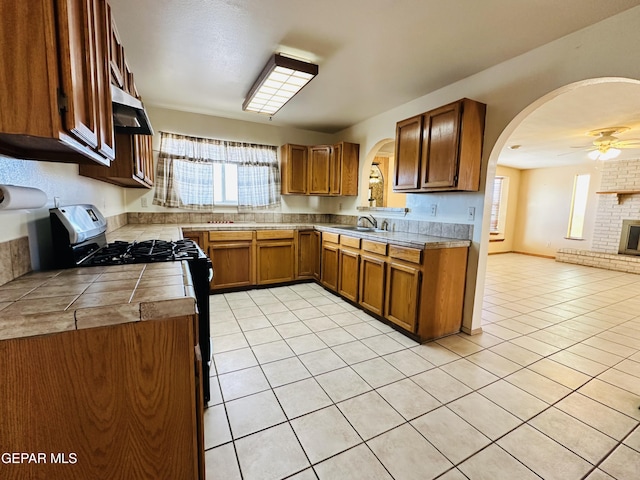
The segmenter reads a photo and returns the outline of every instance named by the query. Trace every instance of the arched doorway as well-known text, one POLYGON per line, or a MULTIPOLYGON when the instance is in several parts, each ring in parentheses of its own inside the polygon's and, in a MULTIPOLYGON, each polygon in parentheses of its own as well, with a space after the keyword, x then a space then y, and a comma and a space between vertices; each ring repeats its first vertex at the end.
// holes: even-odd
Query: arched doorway
POLYGON ((399 194, 393 192, 393 181, 395 146, 395 140, 391 138, 386 138, 379 141, 371 148, 366 157, 363 168, 363 180, 360 185, 361 193, 361 207, 387 207, 392 208, 405 207, 406 201, 405 195, 399 194))
MULTIPOLYGON (((478 262, 478 273, 475 293, 472 326, 468 330, 477 331, 481 326, 482 305, 489 248, 492 196, 494 180, 500 159, 509 146, 520 144, 514 138, 526 138, 519 129, 543 110, 555 111, 558 118, 552 119, 560 133, 561 127, 568 131, 574 129, 575 136, 564 147, 567 151, 561 154, 559 150, 552 154, 546 154, 554 160, 562 155, 572 156, 578 149, 571 151, 571 146, 579 147, 583 144, 589 145, 589 139, 584 135, 586 131, 606 126, 610 123, 634 123, 635 131, 632 136, 636 137, 640 136, 640 123, 637 119, 638 106, 629 101, 629 94, 615 100, 607 101, 601 92, 608 87, 612 89, 623 87, 634 92, 633 98, 640 98, 640 81, 634 79, 613 77, 603 77, 576 82, 559 88, 541 97, 530 104, 514 117, 498 137, 488 159, 483 213, 482 230, 478 262), (571 108, 562 110, 554 107, 562 104, 564 98, 575 98, 584 93, 583 101, 571 108), (612 112, 615 102, 627 105, 629 118, 618 112, 617 118, 612 112), (590 113, 596 113, 590 117, 590 113), (589 96, 590 91, 593 95, 589 96)), ((530 141, 535 143, 535 135, 531 135, 530 141)), ((538 119, 540 124, 546 121, 538 119)))

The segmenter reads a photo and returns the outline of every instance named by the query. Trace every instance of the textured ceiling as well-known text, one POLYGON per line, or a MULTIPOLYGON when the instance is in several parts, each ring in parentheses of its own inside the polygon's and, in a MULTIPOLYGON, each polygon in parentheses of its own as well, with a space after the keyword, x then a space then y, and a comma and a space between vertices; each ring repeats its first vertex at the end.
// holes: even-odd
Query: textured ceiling
POLYGON ((640 0, 455 0, 110 0, 115 18, 137 86, 147 104, 257 122, 269 122, 268 118, 240 111, 245 95, 271 54, 277 51, 298 53, 319 63, 319 75, 273 118, 273 124, 327 132, 335 132, 369 117, 421 96, 639 4, 640 0))

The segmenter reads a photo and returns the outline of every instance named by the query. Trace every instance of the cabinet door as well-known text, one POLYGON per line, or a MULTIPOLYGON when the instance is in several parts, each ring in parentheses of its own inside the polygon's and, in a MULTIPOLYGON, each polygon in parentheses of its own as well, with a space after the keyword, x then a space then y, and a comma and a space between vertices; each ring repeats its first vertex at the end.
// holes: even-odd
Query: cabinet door
POLYGON ((395 162, 394 183, 394 190, 409 190, 418 188, 420 181, 420 169, 422 130, 422 114, 397 123, 396 132, 395 162))
POLYGON ((413 333, 417 332, 417 320, 420 286, 420 270, 411 266, 394 262, 390 262, 387 266, 386 295, 385 316, 388 320, 413 333))
POLYGON ((320 238, 319 233, 311 230, 298 232, 298 277, 314 277, 319 270, 319 240, 320 238))
POLYGON ((281 170, 281 194, 307 194, 308 170, 308 147, 301 145, 286 144, 282 146, 280 150, 281 170))
POLYGON ((338 288, 339 257, 339 250, 338 246, 324 243, 322 246, 322 260, 321 283, 328 288, 336 292, 338 288))
POLYGON ((154 165, 153 160, 152 139, 153 137, 149 135, 141 135, 142 139, 143 148, 144 154, 144 173, 145 171, 144 180, 148 185, 153 185, 154 181, 154 165))
POLYGON ((329 194, 330 190, 329 185, 330 180, 331 146, 314 146, 309 148, 309 189, 308 194, 315 195, 329 194))
POLYGON ((339 265, 339 293, 344 297, 354 302, 358 301, 359 264, 359 253, 349 250, 342 249, 339 255, 340 260, 339 265))
POLYGON ((313 259, 313 275, 316 280, 320 281, 321 275, 321 233, 314 230, 313 235, 313 246, 314 250, 313 259))
POLYGON ((96 55, 95 71, 96 85, 98 121, 98 152, 103 156, 111 160, 115 159, 115 144, 110 86, 110 34, 111 26, 110 5, 104 0, 96 0, 94 12, 96 55))
POLYGON ((295 251, 292 239, 289 240, 258 241, 256 247, 257 275, 257 284, 266 284, 286 282, 294 280, 295 251))
POLYGON ((359 305, 375 314, 383 316, 385 285, 385 271, 386 263, 383 259, 362 255, 360 265, 359 305))
POLYGON ((423 175, 421 188, 442 188, 456 186, 459 156, 460 121, 461 112, 460 103, 457 102, 427 113, 423 117, 422 166, 423 175))
POLYGON ((93 148, 98 148, 98 113, 99 103, 97 97, 96 74, 99 70, 96 57, 96 28, 94 20, 94 11, 96 5, 94 0, 63 0, 58 3, 58 28, 61 70, 62 91, 67 97, 64 118, 65 129, 81 142, 93 148))
POLYGON ((224 243, 210 243, 208 249, 208 255, 211 259, 214 272, 214 276, 211 283, 211 289, 217 289, 253 285, 253 253, 252 242, 226 242, 224 243))
POLYGON ((329 193, 332 195, 340 195, 341 193, 342 164, 343 149, 341 144, 336 144, 331 148, 330 163, 330 176, 329 193))

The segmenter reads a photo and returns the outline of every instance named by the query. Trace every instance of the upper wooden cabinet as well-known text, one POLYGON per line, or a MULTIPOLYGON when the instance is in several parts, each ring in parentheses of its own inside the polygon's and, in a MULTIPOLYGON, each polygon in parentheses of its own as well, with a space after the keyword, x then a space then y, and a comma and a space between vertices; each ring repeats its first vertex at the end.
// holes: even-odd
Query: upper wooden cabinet
POLYGON ((341 142, 332 146, 327 145, 307 146, 288 144, 282 146, 280 150, 281 156, 281 166, 282 194, 318 195, 329 196, 341 196, 357 195, 358 179, 359 145, 346 142, 341 142))
POLYGON ((0 77, 3 83, 0 95, 0 153, 18 158, 78 163, 93 162, 107 166, 114 157, 114 148, 109 63, 110 37, 109 6, 105 0, 34 0, 26 2, 0 2, 0 43, 3 60, 0 64, 0 77))
POLYGON ((134 135, 117 133, 116 138, 116 158, 110 167, 95 165, 80 164, 79 169, 80 175, 125 187, 144 188, 151 188, 153 184, 153 167, 152 136, 146 135, 134 135))
POLYGON ((469 99, 462 99, 456 102, 405 120, 398 122, 396 129, 396 169, 394 177, 394 191, 401 192, 474 191, 479 191, 486 105, 469 99))

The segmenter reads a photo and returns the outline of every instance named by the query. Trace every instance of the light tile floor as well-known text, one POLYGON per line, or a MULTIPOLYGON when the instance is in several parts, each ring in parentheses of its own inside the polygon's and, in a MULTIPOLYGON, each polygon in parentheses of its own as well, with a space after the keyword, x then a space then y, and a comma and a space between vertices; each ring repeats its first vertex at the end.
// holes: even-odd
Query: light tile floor
POLYGON ((476 336, 461 334, 419 345, 315 284, 308 284, 215 295, 211 297, 215 369, 211 378, 212 399, 205 413, 206 466, 208 479, 368 479, 543 479, 640 480, 640 276, 560 263, 551 260, 512 254, 489 256, 482 333, 476 336))

